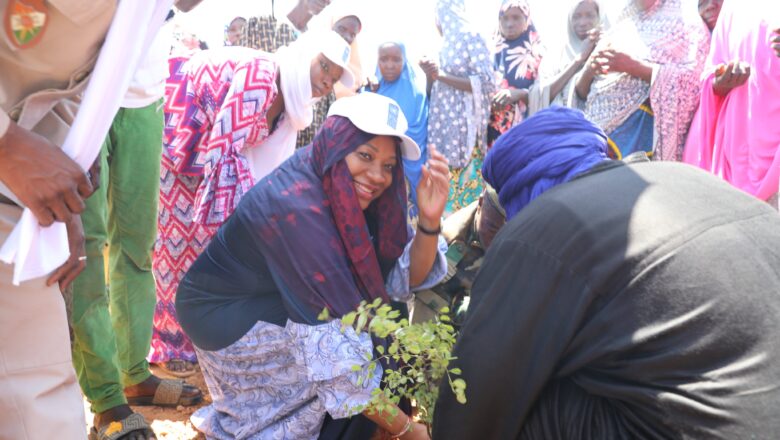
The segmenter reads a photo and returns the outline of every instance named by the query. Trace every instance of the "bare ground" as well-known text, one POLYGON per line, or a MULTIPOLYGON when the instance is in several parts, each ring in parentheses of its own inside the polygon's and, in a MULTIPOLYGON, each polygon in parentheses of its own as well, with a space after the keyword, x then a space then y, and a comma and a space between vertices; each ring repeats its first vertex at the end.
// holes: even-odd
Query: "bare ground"
MULTIPOLYGON (((189 407, 161 407, 157 406, 131 407, 135 411, 141 413, 151 425, 156 435, 159 440, 183 440, 206 439, 196 431, 189 420, 190 416, 199 408, 211 402, 206 385, 199 370, 196 374, 186 379, 187 383, 197 386, 204 394, 204 399, 201 404, 189 407)), ((89 404, 85 401, 85 409, 87 421, 87 430, 91 429, 93 416, 89 410, 89 404)), ((152 365, 152 373, 160 377, 170 377, 163 372, 152 365)))

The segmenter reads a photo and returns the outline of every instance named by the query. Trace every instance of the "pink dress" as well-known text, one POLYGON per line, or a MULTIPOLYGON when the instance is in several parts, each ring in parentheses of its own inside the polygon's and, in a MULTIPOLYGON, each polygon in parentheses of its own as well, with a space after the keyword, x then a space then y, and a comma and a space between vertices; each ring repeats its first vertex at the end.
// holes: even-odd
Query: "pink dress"
POLYGON ((276 80, 277 64, 267 54, 247 49, 233 51, 221 58, 211 51, 198 53, 189 60, 182 58, 170 59, 171 75, 166 85, 164 147, 161 168, 160 202, 158 220, 158 237, 154 247, 153 270, 156 283, 157 301, 149 362, 159 363, 174 359, 196 362, 196 355, 191 342, 182 331, 175 314, 175 294, 182 277, 209 242, 222 222, 231 214, 243 194, 251 188, 253 180, 242 151, 260 144, 270 135, 266 113, 277 94, 276 80))
POLYGON ((716 174, 737 187, 763 200, 767 200, 777 193, 780 176, 780 61, 770 47, 773 26, 763 17, 778 17, 778 6, 758 0, 749 0, 738 4, 731 0, 725 3, 713 34, 712 43, 704 76, 700 104, 692 124, 684 153, 684 161, 716 174), (717 66, 732 60, 740 60, 750 63, 751 74, 747 83, 730 91, 726 97, 715 96, 712 87, 717 66))

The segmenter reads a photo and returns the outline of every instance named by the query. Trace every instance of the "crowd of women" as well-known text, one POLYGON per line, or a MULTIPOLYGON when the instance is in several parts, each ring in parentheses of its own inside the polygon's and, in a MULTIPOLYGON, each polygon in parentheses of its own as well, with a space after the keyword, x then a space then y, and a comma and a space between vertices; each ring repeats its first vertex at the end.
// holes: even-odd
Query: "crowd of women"
MULTIPOLYGON (((357 415, 353 409, 365 404, 382 376, 361 384, 354 381, 374 348, 387 342, 340 329, 337 324, 317 321, 323 307, 338 317, 350 311, 362 300, 410 301, 413 291, 434 287, 447 273, 446 244, 440 236, 442 219, 477 200, 486 188, 481 173, 486 155, 505 132, 549 106, 576 108, 608 137, 608 157, 622 159, 639 151, 654 160, 688 162, 713 173, 762 200, 776 203, 780 170, 780 114, 780 60, 775 55, 780 39, 758 7, 738 7, 735 1, 699 0, 698 10, 682 0, 629 0, 611 16, 599 0, 572 0, 566 11, 566 34, 560 47, 546 45, 527 0, 504 0, 497 12, 495 39, 487 40, 471 26, 463 0, 436 0, 436 25, 444 41, 437 58, 409 59, 406 42, 393 39, 378 45, 375 76, 366 75, 356 54, 360 34, 365 32, 360 12, 345 0, 300 1, 285 19, 259 17, 231 22, 230 46, 172 57, 166 88, 158 228, 152 263, 157 296, 149 360, 175 376, 187 377, 201 368, 214 403, 194 413, 193 424, 209 438, 370 438, 377 428, 398 438, 427 438, 427 430, 413 422, 404 406, 390 419, 367 410, 357 415), (331 30, 308 30, 306 22, 324 9, 332 9, 331 30)), ((201 400, 198 391, 181 385, 166 403, 190 405, 201 400)), ((144 403, 161 403, 156 394, 144 403)), ((132 319, 128 325, 153 325, 132 319)))

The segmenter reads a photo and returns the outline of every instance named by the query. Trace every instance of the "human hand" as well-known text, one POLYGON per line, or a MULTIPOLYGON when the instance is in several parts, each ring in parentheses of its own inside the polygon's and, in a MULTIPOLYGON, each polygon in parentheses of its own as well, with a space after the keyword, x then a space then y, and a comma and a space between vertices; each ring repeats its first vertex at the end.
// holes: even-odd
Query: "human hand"
POLYGON ((492 97, 492 102, 493 108, 501 108, 508 104, 513 104, 522 101, 527 104, 528 96, 528 89, 501 89, 492 97))
POLYGON ((450 177, 448 161, 444 155, 437 151, 435 145, 431 144, 429 147, 429 158, 426 164, 422 166, 420 180, 416 189, 417 195, 419 214, 418 221, 425 229, 431 230, 435 230, 439 228, 442 215, 446 206, 449 194, 449 187, 450 177))
POLYGON ((45 283, 49 286, 57 282, 61 292, 64 292, 72 282, 84 269, 86 265, 85 237, 82 223, 79 215, 73 215, 66 224, 70 254, 68 260, 64 263, 51 274, 45 283))
POLYGON ((92 187, 92 191, 86 198, 90 197, 100 186, 101 161, 100 153, 93 163, 87 171, 87 176, 90 183, 92 187))
POLYGON ((365 81, 366 83, 366 88, 372 92, 376 92, 379 88, 379 80, 377 77, 373 76, 368 76, 365 81))
POLYGON ((80 214, 85 208, 84 200, 93 192, 93 188, 81 167, 70 158, 60 149, 43 137, 11 123, 5 135, 0 140, 0 179, 21 202, 31 210, 42 226, 50 226, 55 220, 66 222, 70 220, 73 214, 80 214))
POLYGON ((609 48, 600 51, 593 56, 593 61, 596 65, 593 67, 596 72, 601 74, 616 73, 624 73, 633 74, 635 71, 638 64, 638 61, 626 53, 614 49, 609 48))
POLYGON ((779 28, 772 31, 776 34, 770 39, 772 49, 775 51, 777 57, 780 57, 780 28, 779 28))
POLYGON ((439 78, 440 70, 438 64, 435 60, 427 59, 429 58, 423 58, 419 63, 419 65, 428 78, 432 81, 438 80, 439 78))
POLYGON ((713 91, 717 96, 725 96, 733 89, 746 83, 750 76, 751 71, 751 67, 748 63, 734 60, 726 64, 719 65, 715 73, 715 78, 712 85, 713 91))
POLYGON ((401 440, 430 440, 430 437, 428 433, 427 427, 421 423, 413 422, 410 430, 403 435, 398 438, 401 440))
POLYGON ((588 32, 583 49, 579 57, 579 61, 584 64, 589 60, 593 51, 600 40, 601 36, 601 28, 595 28, 588 31, 588 32))

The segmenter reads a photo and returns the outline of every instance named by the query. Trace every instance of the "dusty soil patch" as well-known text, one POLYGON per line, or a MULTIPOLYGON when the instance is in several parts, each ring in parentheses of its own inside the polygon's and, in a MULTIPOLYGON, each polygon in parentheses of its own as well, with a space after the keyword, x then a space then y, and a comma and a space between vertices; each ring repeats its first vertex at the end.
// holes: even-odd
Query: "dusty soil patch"
MULTIPOLYGON (((204 394, 204 401, 199 405, 188 407, 158 407, 154 406, 138 407, 132 407, 134 411, 141 413, 152 426, 158 440, 182 440, 205 439, 202 435, 198 434, 189 421, 190 416, 199 408, 212 402, 200 371, 186 380, 187 383, 197 386, 204 394)), ((87 421, 87 430, 91 429, 93 416, 89 410, 89 404, 85 401, 85 409, 87 421)), ((152 366, 152 373, 161 377, 170 377, 156 367, 152 366)))

